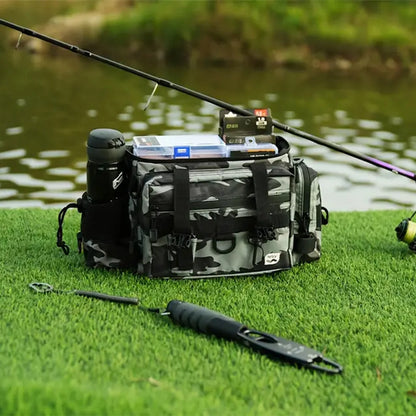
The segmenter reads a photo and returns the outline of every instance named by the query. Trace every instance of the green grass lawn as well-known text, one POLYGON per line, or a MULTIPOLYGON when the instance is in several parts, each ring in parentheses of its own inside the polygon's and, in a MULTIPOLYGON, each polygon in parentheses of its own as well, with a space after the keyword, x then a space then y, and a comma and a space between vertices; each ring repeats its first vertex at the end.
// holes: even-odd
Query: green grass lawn
POLYGON ((320 261, 271 276, 187 281, 153 280, 128 274, 86 269, 81 255, 76 252, 76 236, 80 218, 76 211, 68 213, 64 228, 64 238, 73 250, 67 257, 55 245, 57 210, 0 210, 1 235, 0 246, 0 415, 243 415, 410 415, 416 412, 416 295, 416 257, 404 243, 397 242, 393 228, 410 212, 388 211, 353 213, 332 213, 329 225, 323 230, 323 255, 320 261), (344 375, 331 376, 272 361, 237 344, 199 334, 175 325, 168 318, 146 313, 133 306, 124 306, 66 294, 33 294, 27 284, 34 281, 49 282, 58 288, 93 290, 114 294, 140 297, 147 306, 164 306, 172 299, 181 299, 219 311, 254 328, 294 340, 321 351, 344 366, 344 375))

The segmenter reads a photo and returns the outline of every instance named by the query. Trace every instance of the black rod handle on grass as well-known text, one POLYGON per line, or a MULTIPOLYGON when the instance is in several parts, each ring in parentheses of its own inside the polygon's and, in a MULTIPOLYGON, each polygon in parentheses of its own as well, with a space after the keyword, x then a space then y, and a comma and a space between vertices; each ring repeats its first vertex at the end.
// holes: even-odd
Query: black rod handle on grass
POLYGON ((167 305, 166 310, 173 321, 182 326, 193 329, 196 331, 234 341, 239 341, 238 334, 246 328, 243 324, 218 312, 190 303, 177 300, 171 300, 167 305))

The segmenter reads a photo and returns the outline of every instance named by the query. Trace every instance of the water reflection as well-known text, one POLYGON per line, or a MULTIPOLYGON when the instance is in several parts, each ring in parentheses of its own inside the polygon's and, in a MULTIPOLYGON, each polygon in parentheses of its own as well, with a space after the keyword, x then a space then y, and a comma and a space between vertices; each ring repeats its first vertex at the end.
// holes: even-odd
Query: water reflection
POLYGON ((18 159, 25 156, 26 154, 26 150, 24 149, 14 149, 8 151, 0 152, 0 160, 3 159, 3 160, 8 159, 18 159))
POLYGON ((50 161, 48 160, 39 159, 35 158, 24 158, 20 160, 21 165, 25 165, 32 169, 40 169, 48 167, 50 165, 50 161))
MULTIPOLYGON (((1 58, 10 60, 10 65, 0 68, 0 75, 8 87, 0 102, 2 110, 0 117, 0 207, 56 207, 77 199, 86 188, 86 153, 85 144, 89 131, 98 127, 110 127, 122 131, 128 141, 136 134, 176 134, 206 132, 215 133, 218 129, 218 107, 160 87, 157 95, 152 97, 150 107, 143 111, 152 88, 149 83, 110 68, 71 58, 64 62, 50 60, 47 65, 35 66, 28 55, 6 55, 1 58), (28 77, 35 82, 28 83, 28 77)), ((162 68, 167 78, 238 105, 249 107, 270 107, 276 119, 291 126, 317 135, 329 141, 394 164, 413 172, 416 159, 416 126, 411 106, 405 104, 416 94, 416 87, 401 80, 393 80, 386 84, 385 80, 340 78, 336 79, 301 73, 244 71, 239 69, 194 71, 162 68), (275 85, 279 85, 279 94, 273 91, 275 85)), ((320 173, 324 206, 331 210, 358 210, 415 207, 413 196, 414 187, 411 181, 342 154, 286 133, 280 133, 291 143, 293 155, 302 157, 312 167, 320 173)))
POLYGON ((17 135, 23 133, 24 130, 23 127, 19 126, 15 127, 12 127, 6 128, 5 134, 9 136, 17 135))

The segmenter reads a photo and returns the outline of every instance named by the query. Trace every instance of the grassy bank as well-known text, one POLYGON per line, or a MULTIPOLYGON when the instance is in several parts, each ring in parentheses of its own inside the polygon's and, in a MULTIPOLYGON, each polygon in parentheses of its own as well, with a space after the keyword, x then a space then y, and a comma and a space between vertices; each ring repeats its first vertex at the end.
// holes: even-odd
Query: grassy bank
MULTIPOLYGON (((301 1, 283 0, 276 1, 258 0, 237 1, 233 0, 162 0, 146 1, 108 0, 80 2, 65 0, 70 5, 63 10, 64 16, 53 19, 39 28, 68 42, 78 42, 80 46, 116 56, 128 55, 142 59, 189 65, 247 65, 268 67, 283 66, 299 68, 357 70, 368 69, 382 71, 404 71, 416 73, 416 45, 413 38, 416 28, 416 9, 413 2, 391 1, 343 1, 331 0, 321 1, 305 0, 301 1)), ((16 7, 14 2, 11 9, 16 16, 16 7)), ((31 49, 43 49, 39 43, 31 49)))
POLYGON ((415 257, 404 244, 395 241, 394 228, 410 212, 333 213, 323 233, 323 255, 321 261, 272 276, 196 281, 162 281, 136 277, 129 274, 86 269, 75 249, 79 218, 76 212, 69 213, 64 224, 65 239, 74 250, 66 257, 55 245, 57 210, 0 210, 2 237, 0 244, 0 331, 2 338, 0 345, 0 414, 40 415, 45 414, 153 415, 157 414, 176 415, 275 415, 280 413, 298 415, 410 415, 416 411, 416 386, 414 364, 416 346, 415 319, 415 257), (343 365, 345 369, 343 376, 328 376, 299 369, 269 360, 235 344, 198 334, 174 325, 166 318, 147 314, 132 306, 122 306, 83 298, 68 294, 35 295, 26 286, 33 281, 45 281, 63 289, 83 289, 139 297, 149 306, 164 306, 170 299, 178 298, 217 310, 249 325, 305 344, 320 350, 343 365))
POLYGON ((330 0, 324 1, 253 1, 177 1, 141 2, 128 12, 108 21, 104 26, 101 39, 110 45, 126 45, 138 53, 153 53, 165 60, 193 63, 247 64, 266 66, 278 65, 322 68, 339 67, 348 70, 351 66, 376 68, 391 67, 411 68, 416 56, 414 33, 416 28, 415 9, 413 3, 395 2, 342 2, 330 0))

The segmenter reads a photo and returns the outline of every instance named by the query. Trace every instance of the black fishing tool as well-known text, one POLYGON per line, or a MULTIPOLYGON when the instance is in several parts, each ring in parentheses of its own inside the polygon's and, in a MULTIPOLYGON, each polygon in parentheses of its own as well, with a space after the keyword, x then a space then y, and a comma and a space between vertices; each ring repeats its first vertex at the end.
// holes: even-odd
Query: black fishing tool
POLYGON ((140 300, 136 298, 109 295, 97 292, 77 290, 68 291, 56 289, 48 283, 33 282, 28 286, 33 290, 39 293, 58 293, 71 294, 125 304, 136 305, 144 310, 168 316, 176 323, 180 325, 208 335, 213 335, 230 341, 234 341, 265 355, 273 360, 280 360, 310 369, 332 374, 340 374, 343 370, 342 366, 335 362, 326 358, 319 352, 301 344, 257 330, 248 328, 247 326, 220 313, 194 304, 177 300, 171 300, 165 308, 150 308, 140 305, 140 300))
MULTIPOLYGON (((62 48, 117 68, 154 82, 155 86, 145 107, 149 105, 151 98, 155 92, 158 85, 169 88, 210 103, 240 115, 247 116, 253 115, 252 111, 235 106, 228 103, 182 86, 131 67, 105 57, 64 42, 11 22, 0 18, 0 24, 8 27, 26 35, 33 37, 62 48)), ((330 142, 311 134, 286 125, 274 119, 272 121, 273 126, 281 130, 350 156, 365 162, 403 176, 416 181, 416 174, 377 159, 330 142)), ((20 44, 20 36, 18 42, 20 44)))

